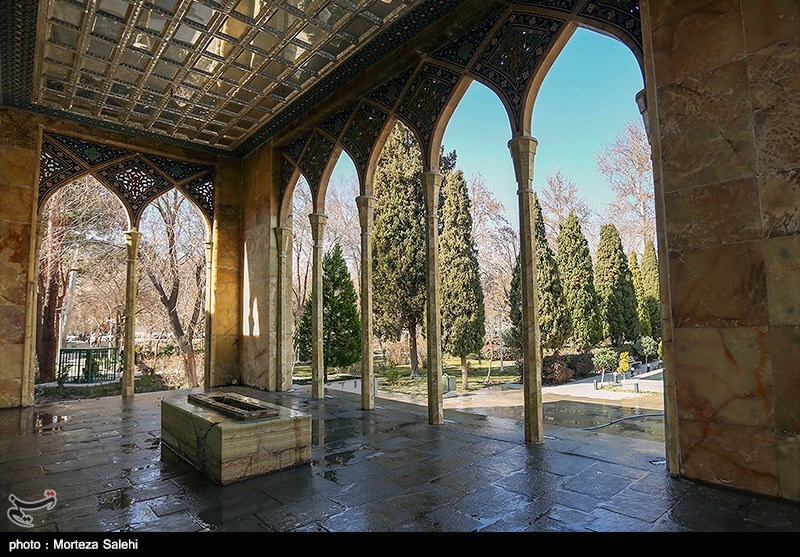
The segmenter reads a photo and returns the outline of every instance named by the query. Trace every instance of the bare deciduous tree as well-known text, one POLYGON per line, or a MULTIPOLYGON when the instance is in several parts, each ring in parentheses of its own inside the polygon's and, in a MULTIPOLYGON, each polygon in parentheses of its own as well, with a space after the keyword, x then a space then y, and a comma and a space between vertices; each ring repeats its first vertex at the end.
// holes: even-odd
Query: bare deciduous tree
POLYGON ((606 177, 607 182, 615 194, 615 198, 607 208, 607 221, 615 223, 622 237, 626 250, 642 252, 647 240, 655 240, 655 223, 654 190, 650 148, 646 132, 642 124, 638 122, 628 122, 623 132, 617 136, 613 142, 597 155, 597 170, 606 177))
POLYGON ((196 208, 178 190, 171 190, 158 198, 145 210, 140 227, 143 233, 140 249, 140 260, 143 274, 147 278, 163 308, 170 329, 176 340, 183 362, 187 380, 191 388, 199 385, 193 341, 198 332, 203 331, 205 304, 205 255, 203 243, 204 233, 202 220, 196 208))
MULTIPOLYGON (((124 277, 124 238, 122 233, 127 226, 127 218, 119 200, 90 176, 85 176, 55 192, 43 209, 40 224, 43 228, 39 254, 39 261, 36 351, 41 382, 55 380, 59 340, 62 320, 67 321, 69 316, 62 314, 69 272, 74 269, 78 274, 74 284, 80 287, 99 283, 105 278, 110 283, 115 279, 103 277, 99 269, 123 265, 121 271, 124 277)), ((92 334, 105 334, 114 333, 113 323, 119 314, 119 291, 116 296, 110 294, 92 302, 95 307, 89 320, 92 325, 92 334)), ((73 306, 73 314, 86 313, 86 301, 81 295, 73 306)), ((115 272, 108 272, 112 278, 115 272)))
POLYGON ((560 225, 565 221, 570 212, 574 212, 578 217, 584 230, 593 228, 592 224, 594 212, 585 199, 579 193, 579 189, 573 181, 562 174, 560 169, 554 175, 546 177, 546 185, 540 193, 539 198, 543 213, 548 242, 553 249, 555 248, 560 225))
POLYGON ((303 312, 306 299, 310 292, 311 278, 312 252, 313 242, 308 215, 313 212, 313 206, 310 190, 304 178, 301 177, 295 187, 292 200, 292 305, 293 331, 296 330, 303 312))
POLYGON ((493 329, 497 328, 498 319, 502 320, 505 328, 509 325, 508 313, 505 307, 518 249, 518 234, 508 221, 505 205, 497 199, 481 174, 475 174, 469 178, 469 193, 472 204, 471 209, 473 220, 473 235, 477 248, 481 282, 483 288, 486 315, 487 341, 492 345, 493 337, 497 336, 493 329))
POLYGON ((328 217, 325 234, 324 244, 326 253, 338 243, 340 245, 354 284, 359 285, 360 267, 360 225, 358 211, 355 199, 359 194, 359 188, 357 178, 352 175, 332 180, 327 189, 326 196, 325 210, 328 217))

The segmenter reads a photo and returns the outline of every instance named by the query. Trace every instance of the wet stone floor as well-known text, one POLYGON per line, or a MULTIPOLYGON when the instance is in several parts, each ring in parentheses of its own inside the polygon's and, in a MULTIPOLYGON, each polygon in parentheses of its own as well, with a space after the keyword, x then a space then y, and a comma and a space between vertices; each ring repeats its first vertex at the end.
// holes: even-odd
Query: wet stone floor
MULTIPOLYGON (((625 420, 605 428, 587 429, 637 412, 631 410, 574 402, 548 403, 545 407, 546 442, 541 445, 525 446, 517 410, 501 415, 446 411, 444 427, 426 425, 426 407, 378 398, 376 411, 361 412, 357 396, 333 392, 322 401, 311 400, 307 391, 299 388, 287 393, 269 393, 240 387, 228 389, 310 413, 313 419, 313 463, 221 487, 185 463, 162 457, 160 442, 160 399, 187 395, 185 391, 140 394, 132 402, 113 397, 24 409, 0 410, 0 503, 7 506, 11 494, 23 500, 36 500, 49 488, 58 492, 54 509, 31 511, 36 530, 70 532, 95 531, 599 531, 800 531, 800 505, 668 477, 664 461, 663 422, 659 417, 625 420)), ((5 507, 0 518, 0 531, 21 531, 6 518, 5 507)))

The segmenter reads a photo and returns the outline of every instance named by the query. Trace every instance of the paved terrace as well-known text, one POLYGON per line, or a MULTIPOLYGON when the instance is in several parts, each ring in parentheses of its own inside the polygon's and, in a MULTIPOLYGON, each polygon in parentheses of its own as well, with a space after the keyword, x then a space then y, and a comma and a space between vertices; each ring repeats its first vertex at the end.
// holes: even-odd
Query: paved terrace
MULTIPOLYGON (((304 388, 278 394, 233 387, 228 389, 308 412, 313 416, 313 464, 221 487, 184 463, 160 457, 160 399, 185 395, 186 391, 138 394, 133 401, 110 398, 68 402, 42 407, 0 411, 0 499, 7 502, 9 494, 34 500, 50 487, 58 492, 58 506, 52 511, 35 511, 36 530, 65 531, 476 531, 800 531, 800 505, 670 478, 664 467, 664 445, 657 437, 658 419, 648 418, 588 432, 574 427, 577 423, 629 415, 634 411, 575 401, 545 402, 546 443, 537 447, 522 444, 522 423, 513 417, 447 410, 445 426, 427 426, 424 406, 378 398, 375 412, 361 412, 355 395, 333 392, 323 401, 312 400, 304 388)), ((16 530, 2 512, 0 531, 16 530)))

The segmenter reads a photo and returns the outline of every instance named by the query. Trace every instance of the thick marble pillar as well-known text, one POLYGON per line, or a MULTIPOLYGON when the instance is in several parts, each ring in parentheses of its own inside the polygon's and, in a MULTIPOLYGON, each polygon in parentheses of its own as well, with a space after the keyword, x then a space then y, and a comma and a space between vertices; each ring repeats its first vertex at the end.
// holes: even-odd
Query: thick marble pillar
POLYGON ((210 388, 212 384, 211 371, 211 354, 213 345, 212 338, 212 333, 213 321, 211 312, 212 302, 211 291, 212 293, 212 265, 213 243, 209 241, 204 242, 206 270, 205 291, 205 316, 204 339, 204 374, 203 387, 210 388))
POLYGON ((292 229, 288 227, 276 227, 275 230, 278 254, 277 282, 276 327, 276 337, 277 343, 276 356, 277 390, 281 391, 289 389, 292 383, 292 370, 291 363, 286 356, 291 354, 291 329, 288 325, 288 316, 291 312, 291 297, 288 291, 288 287, 291 283, 288 273, 289 263, 288 259, 289 247, 292 236, 292 229))
POLYGON ((426 214, 426 288, 427 292, 426 309, 427 368, 428 372, 428 424, 439 425, 444 422, 441 378, 442 374, 441 327, 440 300, 439 246, 438 239, 438 205, 442 176, 438 171, 423 172, 421 176, 425 198, 426 214))
MULTIPOLYGON (((664 383, 665 443, 668 472, 673 476, 678 476, 680 467, 679 450, 677 397, 672 342, 672 324, 670 320, 663 320, 663 316, 670 315, 670 294, 669 290, 666 242, 666 217, 664 211, 664 197, 660 174, 654 172, 655 215, 657 240, 656 245, 659 268, 659 277, 661 297, 659 301, 662 318, 662 359, 664 371, 664 383)), ((660 151, 658 139, 651 133, 650 114, 648 110, 647 89, 643 89, 635 95, 635 101, 640 112, 651 149, 651 158, 655 169, 659 163, 660 151)))
POLYGON ((800 127, 798 64, 800 57, 800 4, 796 1, 712 3, 640 1, 648 118, 653 154, 657 218, 664 217, 659 231, 659 263, 662 293, 663 348, 665 360, 665 391, 675 393, 676 414, 666 416, 668 437, 677 435, 677 459, 669 458, 670 472, 687 478, 800 501, 800 280, 800 144, 797 140, 800 127))
POLYGON ((124 233, 126 237, 127 259, 126 286, 125 321, 123 345, 124 357, 123 364, 122 393, 123 397, 131 397, 134 393, 135 347, 135 322, 137 279, 137 265, 138 249, 141 233, 134 228, 124 233))
POLYGON ((39 130, 31 113, 0 107, 0 263, 0 367, 0 408, 32 405, 34 401, 34 386, 37 274, 35 269, 38 261, 36 246, 37 236, 37 181, 40 158, 38 144, 39 130))
POLYGON ((543 443, 543 423, 541 389, 541 352, 540 354, 536 277, 536 266, 534 232, 534 205, 532 184, 534 155, 538 144, 535 138, 524 135, 516 135, 508 144, 513 161, 518 187, 518 195, 520 235, 521 284, 522 302, 522 345, 524 416, 525 440, 529 443, 543 443))
POLYGON ((373 332, 372 297, 372 241, 375 197, 363 195, 356 198, 359 214, 361 230, 361 265, 360 288, 361 326, 361 409, 366 410, 374 409, 372 336, 373 332))
POLYGON ((323 341, 323 272, 322 268, 324 227, 327 219, 327 215, 314 213, 309 215, 313 241, 312 282, 312 328, 311 332, 312 352, 311 368, 312 372, 312 397, 316 399, 322 399, 324 395, 324 364, 323 341))

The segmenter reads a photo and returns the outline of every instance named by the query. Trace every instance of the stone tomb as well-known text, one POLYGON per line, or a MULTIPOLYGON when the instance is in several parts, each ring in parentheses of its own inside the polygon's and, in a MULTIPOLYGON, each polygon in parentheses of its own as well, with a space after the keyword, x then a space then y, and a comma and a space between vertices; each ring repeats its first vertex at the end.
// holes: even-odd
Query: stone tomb
POLYGON ((161 401, 161 428, 162 444, 219 483, 224 484, 309 462, 311 458, 311 416, 306 414, 242 395, 217 391, 191 396, 194 402, 185 398, 161 401))

